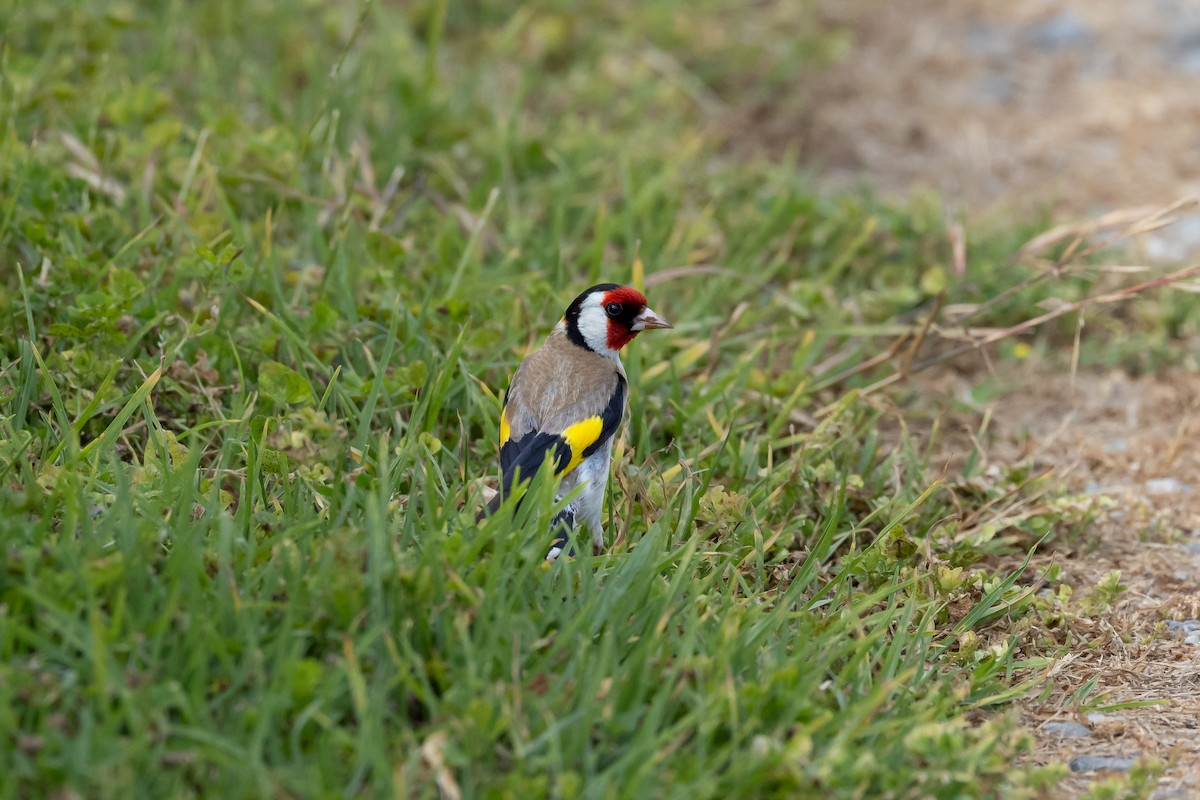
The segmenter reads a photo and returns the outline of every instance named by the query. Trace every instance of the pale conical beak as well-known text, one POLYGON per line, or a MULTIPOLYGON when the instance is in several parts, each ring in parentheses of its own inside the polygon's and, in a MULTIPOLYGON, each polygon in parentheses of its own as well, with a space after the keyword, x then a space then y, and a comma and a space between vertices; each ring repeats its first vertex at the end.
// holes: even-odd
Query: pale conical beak
POLYGON ((673 325, 646 306, 634 319, 631 331, 640 331, 652 329, 671 329, 673 325))

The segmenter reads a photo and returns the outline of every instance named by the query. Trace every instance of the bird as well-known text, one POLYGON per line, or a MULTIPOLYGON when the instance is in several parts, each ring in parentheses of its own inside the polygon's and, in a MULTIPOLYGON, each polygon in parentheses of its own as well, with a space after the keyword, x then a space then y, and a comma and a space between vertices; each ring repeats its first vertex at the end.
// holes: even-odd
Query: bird
POLYGON ((604 282, 585 290, 572 301, 543 344, 522 360, 505 391, 499 424, 500 490, 476 518, 477 523, 496 512, 517 483, 526 484, 545 463, 550 463, 559 482, 556 499, 560 500, 581 485, 578 493, 553 519, 547 561, 555 561, 568 545, 568 535, 580 523, 590 531, 593 553, 600 556, 604 547, 602 504, 610 470, 613 440, 625 414, 629 386, 620 353, 641 331, 674 327, 650 308, 644 295, 632 287, 604 282))

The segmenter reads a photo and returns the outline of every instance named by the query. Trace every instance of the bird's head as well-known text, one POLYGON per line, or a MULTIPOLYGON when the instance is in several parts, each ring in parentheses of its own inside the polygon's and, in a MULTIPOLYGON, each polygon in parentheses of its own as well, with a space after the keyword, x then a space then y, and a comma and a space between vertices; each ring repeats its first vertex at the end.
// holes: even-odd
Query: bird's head
POLYGON ((569 339, 574 343, 600 354, 614 356, 643 330, 671 328, 671 324, 648 307, 646 299, 642 293, 632 288, 615 284, 599 284, 584 291, 569 306, 562 321, 569 339))

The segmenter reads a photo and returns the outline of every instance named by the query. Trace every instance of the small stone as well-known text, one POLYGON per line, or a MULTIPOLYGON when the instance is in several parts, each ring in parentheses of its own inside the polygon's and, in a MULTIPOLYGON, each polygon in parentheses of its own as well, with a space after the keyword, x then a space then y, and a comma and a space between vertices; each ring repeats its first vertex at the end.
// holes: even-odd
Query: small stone
POLYGON ((966 34, 966 44, 971 53, 987 58, 1002 64, 1007 64, 1011 62, 1014 54, 1014 39, 1008 31, 992 25, 983 24, 970 27, 966 34))
POLYGON ((1072 738, 1091 737, 1091 730, 1086 726, 1079 723, 1066 721, 1055 721, 1045 723, 1042 727, 1043 731, 1049 734, 1066 738, 1072 738))
POLYGON ((1200 619, 1189 619, 1185 620, 1167 620, 1164 625, 1168 630, 1179 631, 1189 633, 1200 632, 1200 619))
POLYGON ((1066 11, 1028 29, 1028 40, 1035 47, 1048 51, 1066 48, 1087 46, 1093 39, 1092 31, 1074 14, 1066 11))
POLYGON ((1105 445, 1105 451, 1114 453, 1119 452, 1125 452, 1128 448, 1128 443, 1123 439, 1117 439, 1109 442, 1105 445))
POLYGON ((1200 555, 1200 541, 1195 543, 1190 543, 1185 546, 1185 550, 1191 554, 1200 555))
POLYGON ((1150 800, 1179 800, 1185 798, 1191 798, 1195 796, 1189 790, 1181 789, 1165 789, 1156 791, 1150 796, 1150 800))
POLYGON ((1147 492, 1155 494, 1191 493, 1193 490, 1191 486, 1174 478, 1160 478, 1147 480, 1144 485, 1147 492))
MULTIPOLYGON (((1174 262, 1192 259, 1200 252, 1200 215, 1194 214, 1183 218, 1174 224, 1149 234, 1142 244, 1148 259, 1160 262, 1174 262)), ((1180 59, 1196 58, 1200 61, 1200 40, 1197 40, 1197 47, 1191 54, 1177 57, 1176 62, 1180 59)), ((1200 70, 1200 65, 1192 67, 1185 64, 1176 66, 1182 71, 1190 73, 1200 70)))
POLYGON ((1168 38, 1167 45, 1167 63, 1181 73, 1194 75, 1200 73, 1200 26, 1193 25, 1185 25, 1168 38))
POLYGON ((1116 756, 1080 756, 1071 760, 1068 765, 1071 772, 1116 771, 1124 772, 1131 769, 1137 761, 1136 757, 1116 756))
POLYGON ((1012 101, 1017 95, 1017 84, 1011 79, 1000 76, 989 76, 978 84, 979 93, 992 102, 999 104, 1006 104, 1012 101))
POLYGON ((1200 632, 1196 632, 1187 635, 1184 640, 1184 644, 1195 645, 1200 645, 1200 632))

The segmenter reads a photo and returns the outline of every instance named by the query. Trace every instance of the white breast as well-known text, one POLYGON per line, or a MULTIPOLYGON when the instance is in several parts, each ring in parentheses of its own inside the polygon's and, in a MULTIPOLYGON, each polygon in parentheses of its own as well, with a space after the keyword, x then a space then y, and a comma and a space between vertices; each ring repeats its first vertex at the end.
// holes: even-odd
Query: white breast
POLYGON ((560 486, 559 497, 564 496, 580 484, 585 484, 573 502, 578 529, 580 523, 591 531, 593 546, 604 547, 604 534, 602 522, 602 506, 611 465, 612 439, 610 438, 602 447, 582 462, 574 471, 564 478, 560 486))

